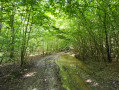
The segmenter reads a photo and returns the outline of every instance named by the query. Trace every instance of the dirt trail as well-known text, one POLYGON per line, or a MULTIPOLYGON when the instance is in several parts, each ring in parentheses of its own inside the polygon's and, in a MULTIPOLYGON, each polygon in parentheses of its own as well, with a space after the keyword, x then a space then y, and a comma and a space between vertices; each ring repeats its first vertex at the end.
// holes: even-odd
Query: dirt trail
MULTIPOLYGON (((8 74, 8 76, 6 78, 2 78, 1 76, 0 81, 0 90, 65 90, 62 86, 61 81, 61 77, 59 76, 59 72, 60 70, 58 66, 55 62, 55 60, 58 60, 58 55, 51 55, 49 56, 45 56, 47 57, 40 58, 36 61, 35 62, 32 66, 33 67, 25 68, 24 67, 24 71, 21 71, 22 75, 17 77, 11 74, 12 75, 8 74), (9 79, 10 77, 10 81, 9 79), (4 80, 6 81, 3 81, 4 80)), ((3 75, 3 77, 5 76, 7 75, 3 75)))
MULTIPOLYGON (((32 65, 28 67, 24 68, 20 71, 21 70, 17 67, 16 69, 12 68, 11 69, 11 70, 13 70, 14 73, 10 73, 11 71, 9 73, 4 74, 4 72, 8 72, 10 69, 9 69, 5 69, 5 67, 2 68, 5 70, 2 70, 3 72, 0 71, 1 75, 0 76, 0 90, 117 90, 114 88, 109 86, 111 85, 106 82, 102 83, 102 80, 104 79, 98 79, 94 78, 96 77, 93 73, 93 72, 88 69, 85 64, 78 60, 76 58, 69 55, 67 55, 63 53, 60 53, 56 54, 40 58, 39 56, 32 65), (18 73, 19 72, 21 73, 18 73)), ((12 66, 16 67, 17 66, 11 65, 9 68, 12 66)))
POLYGON ((20 89, 23 90, 64 90, 64 88, 62 88, 61 83, 61 79, 59 75, 59 67, 56 65, 55 60, 59 59, 58 58, 58 55, 50 55, 52 56, 45 57, 39 60, 35 66, 35 68, 31 69, 31 72, 30 72, 23 77, 26 77, 27 79, 24 80, 23 88, 20 89), (27 78, 28 76, 29 78, 27 78))

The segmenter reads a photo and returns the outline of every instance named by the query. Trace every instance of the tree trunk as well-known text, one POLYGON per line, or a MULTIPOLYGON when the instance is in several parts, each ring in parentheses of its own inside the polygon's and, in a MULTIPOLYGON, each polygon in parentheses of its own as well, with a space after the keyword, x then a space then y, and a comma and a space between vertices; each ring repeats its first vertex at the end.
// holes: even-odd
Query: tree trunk
POLYGON ((0 34, 1 36, 1 31, 3 18, 3 13, 2 15, 3 8, 2 1, 1 3, 1 7, 0 18, 0 34))
POLYGON ((109 44, 108 40, 108 36, 106 23, 106 17, 107 19, 106 15, 106 11, 105 13, 104 20, 103 24, 104 24, 105 35, 106 47, 107 56, 108 62, 112 62, 110 54, 109 44))
POLYGON ((14 7, 13 5, 12 15, 10 16, 11 20, 10 18, 11 24, 11 30, 12 34, 11 32, 11 39, 12 37, 11 42, 11 48, 10 55, 10 59, 13 59, 14 57, 14 40, 15 36, 14 29, 14 7))
MULTIPOLYGON (((27 30, 28 30, 28 25, 29 25, 30 17, 31 14, 30 14, 31 8, 30 8, 29 14, 28 14, 28 21, 27 22, 26 28, 24 32, 24 36, 23 36, 23 43, 22 43, 22 47, 21 47, 21 66, 23 66, 24 64, 25 55, 26 55, 26 49, 27 49, 28 41, 27 40, 29 40, 29 35, 28 35, 28 39, 27 39, 27 30)), ((27 7, 28 8, 28 7, 27 7)), ((30 29, 31 29, 31 28, 30 29)), ((30 30, 31 31, 31 30, 30 30)))
POLYGON ((45 55, 44 48, 44 36, 43 38, 42 46, 43 52, 42 50, 43 55, 45 55))

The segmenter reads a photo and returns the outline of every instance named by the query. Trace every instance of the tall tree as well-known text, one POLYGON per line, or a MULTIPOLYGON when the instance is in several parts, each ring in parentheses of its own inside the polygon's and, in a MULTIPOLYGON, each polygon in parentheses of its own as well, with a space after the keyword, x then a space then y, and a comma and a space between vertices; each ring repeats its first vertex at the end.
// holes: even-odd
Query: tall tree
POLYGON ((10 55, 10 59, 13 59, 14 55, 14 45, 15 35, 14 22, 15 10, 15 6, 13 2, 12 4, 12 8, 10 17, 10 21, 11 33, 11 48, 10 55))

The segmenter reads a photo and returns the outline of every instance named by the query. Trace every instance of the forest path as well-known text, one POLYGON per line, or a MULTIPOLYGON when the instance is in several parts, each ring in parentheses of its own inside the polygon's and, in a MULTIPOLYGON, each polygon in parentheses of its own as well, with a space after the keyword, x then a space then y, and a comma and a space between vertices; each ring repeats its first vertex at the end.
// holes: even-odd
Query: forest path
POLYGON ((30 71, 24 75, 24 81, 22 81, 22 88, 21 86, 20 90, 90 90, 90 89, 83 80, 80 76, 79 74, 83 73, 82 72, 81 70, 85 71, 89 73, 91 73, 82 62, 81 62, 75 58, 67 54, 63 53, 59 53, 57 54, 56 54, 44 57, 36 61, 38 62, 35 63, 35 67, 30 69, 30 71))
POLYGON ((30 72, 29 72, 23 76, 27 78, 25 80, 24 78, 24 83, 22 88, 20 89, 23 90, 65 90, 61 85, 61 79, 59 75, 59 70, 60 70, 58 66, 55 62, 55 60, 58 60, 58 55, 52 55, 44 57, 37 61, 37 62, 34 68, 31 69, 30 72))
MULTIPOLYGON (((52 55, 43 57, 38 57, 30 67, 23 68, 23 71, 20 71, 21 75, 20 76, 14 73, 9 74, 9 76, 5 75, 9 78, 8 79, 2 78, 0 80, 0 88, 3 88, 1 90, 113 90, 115 89, 110 89, 109 87, 105 87, 110 85, 107 85, 99 84, 100 79, 95 80, 97 79, 93 78, 96 77, 92 71, 88 69, 86 65, 82 62, 74 57, 70 54, 62 53, 52 55), (5 81, 7 82, 4 82, 5 81)), ((15 70, 19 71, 18 69, 15 70)), ((5 76, 4 74, 3 76, 5 76)), ((103 80, 102 78, 101 80, 103 80)))

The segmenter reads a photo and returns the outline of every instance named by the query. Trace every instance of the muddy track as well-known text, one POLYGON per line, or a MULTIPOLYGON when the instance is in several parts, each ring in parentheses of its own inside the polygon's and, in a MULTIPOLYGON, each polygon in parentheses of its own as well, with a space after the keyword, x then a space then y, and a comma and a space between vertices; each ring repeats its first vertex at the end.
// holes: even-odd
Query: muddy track
POLYGON ((36 67, 32 69, 31 72, 31 73, 35 74, 33 76, 28 78, 25 80, 24 81, 23 88, 20 89, 23 90, 64 90, 64 88, 62 88, 61 83, 61 79, 59 75, 59 68, 55 62, 55 60, 58 60, 58 56, 56 55, 50 55, 52 56, 45 57, 39 60, 35 66, 36 67))
MULTIPOLYGON (((79 60, 76 59, 76 58, 66 54, 62 53, 58 53, 58 54, 48 56, 40 58, 39 56, 36 60, 36 62, 34 58, 34 61, 32 65, 28 67, 22 68, 22 70, 17 67, 16 69, 12 68, 11 70, 12 70, 10 74, 8 71, 11 69, 4 69, 4 66, 3 69, 5 70, 2 70, 9 73, 6 74, 2 73, 2 75, 0 78, 0 90, 117 90, 110 84, 107 83, 109 82, 104 81, 103 77, 95 76, 93 72, 89 69, 88 69, 86 65, 79 60), (13 72, 14 70, 14 73, 11 73, 13 72), (18 73, 19 72, 21 73, 18 73)), ((15 65, 11 65, 9 68, 15 65)))

